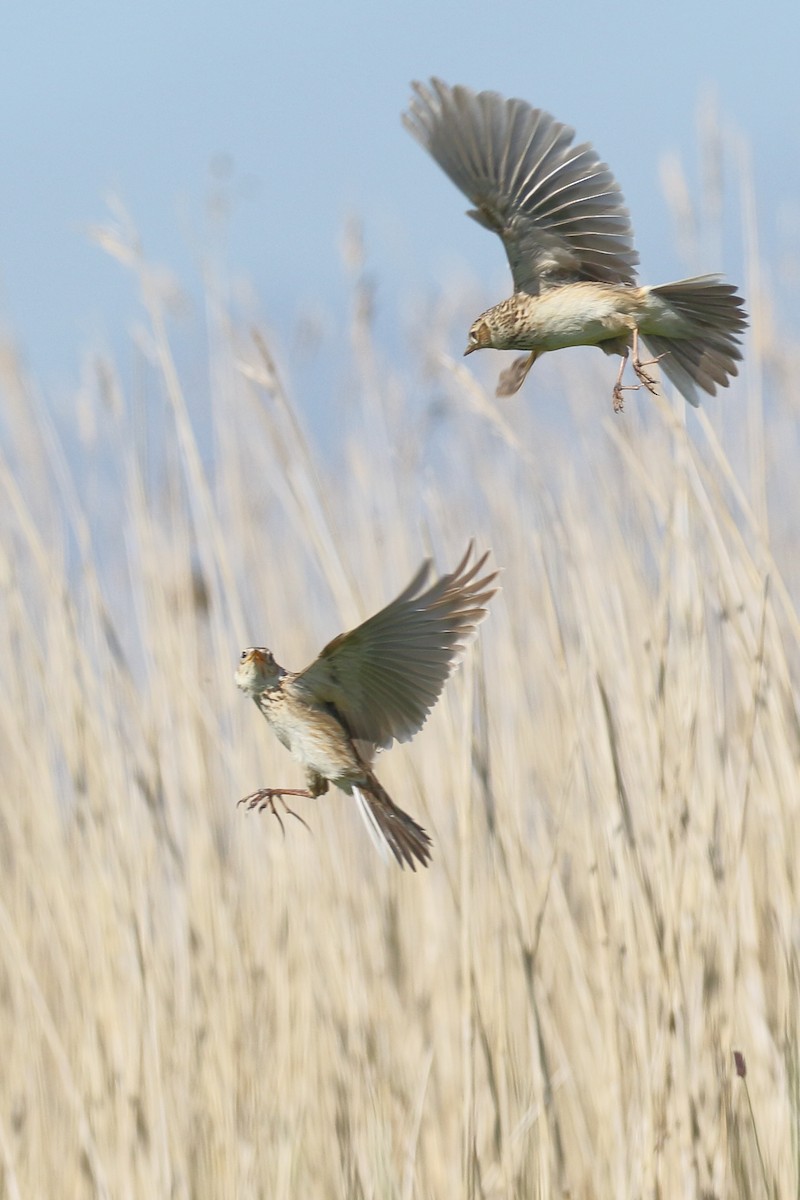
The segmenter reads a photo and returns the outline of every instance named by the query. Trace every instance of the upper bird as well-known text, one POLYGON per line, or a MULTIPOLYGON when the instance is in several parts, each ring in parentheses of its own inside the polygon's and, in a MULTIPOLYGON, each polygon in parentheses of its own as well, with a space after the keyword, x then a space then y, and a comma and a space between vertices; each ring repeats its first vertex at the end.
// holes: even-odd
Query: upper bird
POLYGON ((470 329, 466 354, 485 347, 530 351, 501 374, 496 394, 509 396, 518 390, 537 357, 544 352, 579 345, 598 345, 605 353, 623 356, 613 391, 614 411, 622 409, 623 392, 643 386, 654 393, 657 381, 644 369, 657 362, 691 405, 699 406, 697 387, 713 395, 717 385, 727 386, 740 361, 739 336, 748 323, 741 296, 718 275, 708 275, 654 287, 637 287, 635 269, 639 259, 621 189, 589 143, 573 146, 574 131, 526 102, 432 80, 429 86, 413 83, 415 95, 402 121, 474 205, 469 215, 502 238, 512 273, 515 294, 480 315, 470 329), (638 384, 624 387, 621 381, 630 350, 638 384), (641 339, 651 357, 643 362, 638 348, 641 339))
POLYGON ((243 650, 234 679, 241 690, 252 697, 282 743, 306 769, 307 789, 261 788, 239 803, 275 810, 274 799, 287 795, 316 797, 328 791, 329 781, 355 797, 378 846, 387 845, 401 866, 429 865, 431 842, 426 832, 393 802, 374 774, 373 765, 378 750, 411 738, 421 728, 478 624, 485 618, 497 571, 482 575, 488 552, 471 564, 472 543, 456 569, 427 587, 431 562, 426 561, 403 592, 393 602, 353 630, 334 638, 306 670, 294 674, 278 665, 269 649, 253 647, 243 650))

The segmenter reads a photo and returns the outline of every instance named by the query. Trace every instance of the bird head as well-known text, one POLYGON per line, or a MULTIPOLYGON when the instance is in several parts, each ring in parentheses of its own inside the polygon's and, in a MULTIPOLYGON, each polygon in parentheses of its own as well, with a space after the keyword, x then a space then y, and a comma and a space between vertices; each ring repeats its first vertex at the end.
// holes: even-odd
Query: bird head
POLYGON ((464 352, 465 356, 479 349, 493 346, 493 335, 491 326, 485 314, 475 321, 469 331, 467 347, 464 352))
POLYGON ((251 696, 255 696, 276 685, 284 672, 276 662, 272 653, 264 647, 251 647, 242 651, 235 675, 235 682, 240 689, 251 696))

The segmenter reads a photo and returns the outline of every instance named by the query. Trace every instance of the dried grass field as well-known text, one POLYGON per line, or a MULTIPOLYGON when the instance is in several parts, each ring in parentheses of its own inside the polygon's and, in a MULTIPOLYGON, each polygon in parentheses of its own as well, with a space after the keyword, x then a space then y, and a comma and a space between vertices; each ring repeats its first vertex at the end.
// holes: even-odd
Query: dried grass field
POLYGON ((491 398, 500 356, 465 366, 446 357, 478 307, 421 313, 403 358, 389 362, 372 337, 366 291, 357 284, 345 376, 331 385, 328 437, 314 436, 285 351, 228 310, 222 291, 209 293, 204 391, 175 354, 159 274, 108 231, 105 245, 128 263, 143 298, 131 372, 96 359, 74 401, 55 416, 8 346, 2 358, 0 763, 0 1197, 543 1198, 798 1196, 800 870, 797 375, 753 275, 741 281, 753 322, 744 371, 733 389, 688 415, 681 400, 630 394, 622 417, 610 412, 614 364, 595 351, 568 352, 538 364, 520 395, 502 403, 491 398), (297 806, 311 828, 237 810, 237 799, 261 784, 301 785, 302 774, 232 682, 240 647, 265 642, 293 669, 397 593, 427 554, 451 570, 472 536, 503 570, 501 595, 422 733, 380 759, 380 779, 435 840, 432 868, 412 875, 377 858, 351 801, 339 792, 297 806), (734 1050, 745 1056, 747 1079, 736 1076, 734 1050))

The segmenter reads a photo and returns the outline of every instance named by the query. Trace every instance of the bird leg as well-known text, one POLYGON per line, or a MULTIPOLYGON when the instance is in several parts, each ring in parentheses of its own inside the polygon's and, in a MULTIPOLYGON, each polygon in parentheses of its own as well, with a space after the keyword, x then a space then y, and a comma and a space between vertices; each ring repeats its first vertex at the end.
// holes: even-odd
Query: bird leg
POLYGON ((644 368, 656 364, 664 357, 664 353, 643 363, 639 357, 639 348, 638 344, 639 340, 638 329, 634 327, 633 334, 633 351, 632 364, 635 374, 640 381, 651 394, 656 394, 657 384, 657 380, 645 372, 644 368))
POLYGON ((658 381, 643 369, 656 364, 663 358, 664 354, 643 362, 639 357, 639 336, 638 329, 634 327, 632 333, 632 367, 640 383, 636 385, 622 385, 622 378, 629 355, 627 347, 622 355, 617 378, 612 392, 614 412, 623 412, 623 391, 628 390, 639 390, 642 385, 652 394, 656 394, 658 381))
POLYGON ((496 397, 507 397, 513 395, 519 390, 537 357, 539 352, 535 350, 527 356, 519 357, 507 368, 502 371, 499 377, 496 392, 496 397))
POLYGON ((612 392, 613 406, 614 412, 618 413, 622 412, 624 408, 623 399, 623 392, 626 390, 639 390, 640 385, 622 385, 622 379, 625 367, 628 360, 629 354, 627 347, 622 355, 617 378, 612 392))
POLYGON ((293 816, 309 830, 309 827, 303 818, 288 806, 284 799, 285 795, 313 798, 311 791, 304 789, 284 789, 264 788, 256 791, 238 801, 237 807, 245 803, 248 811, 257 808, 259 812, 268 809, 277 819, 282 831, 285 837, 285 831, 282 819, 275 806, 275 800, 278 799, 283 807, 285 814, 293 816))

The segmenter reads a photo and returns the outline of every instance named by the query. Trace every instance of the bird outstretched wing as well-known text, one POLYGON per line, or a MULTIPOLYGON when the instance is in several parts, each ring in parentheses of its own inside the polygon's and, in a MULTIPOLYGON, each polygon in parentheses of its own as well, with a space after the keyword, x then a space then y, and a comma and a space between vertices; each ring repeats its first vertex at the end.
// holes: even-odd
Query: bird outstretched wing
POLYGON ((475 206, 468 214, 502 238, 511 269, 515 290, 535 295, 544 288, 578 280, 634 284, 637 259, 628 213, 619 187, 609 169, 588 143, 573 146, 574 130, 519 99, 508 99, 489 91, 477 93, 463 86, 451 87, 435 78, 428 85, 413 83, 415 95, 403 123, 475 206))
POLYGON ((390 604, 356 628, 333 639, 310 666, 295 677, 291 687, 310 701, 331 705, 368 761, 378 747, 387 748, 393 740, 408 741, 422 726, 481 620, 487 615, 487 603, 497 589, 493 584, 498 572, 481 575, 489 552, 470 565, 473 549, 472 542, 455 570, 427 586, 431 563, 426 561, 403 592, 390 604))

